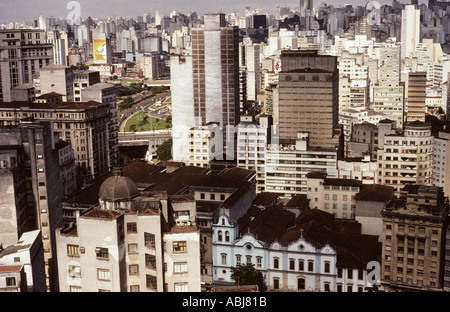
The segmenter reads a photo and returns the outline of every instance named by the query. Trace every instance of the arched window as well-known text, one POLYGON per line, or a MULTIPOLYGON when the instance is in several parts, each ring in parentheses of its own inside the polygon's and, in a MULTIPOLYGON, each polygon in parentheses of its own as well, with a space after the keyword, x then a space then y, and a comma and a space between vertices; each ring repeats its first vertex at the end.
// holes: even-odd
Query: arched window
POLYGON ((218 231, 218 241, 222 241, 222 231, 218 231))
POLYGON ((298 265, 298 270, 300 271, 304 271, 304 260, 299 260, 298 263, 299 267, 298 265))
POLYGON ((329 263, 328 261, 324 263, 324 272, 326 273, 330 273, 330 261, 329 263))
POLYGON ((314 272, 314 261, 310 260, 309 262, 308 260, 308 271, 310 272, 314 272))
POLYGON ((324 291, 326 292, 330 292, 330 284, 328 283, 324 283, 324 291))
POLYGON ((230 236, 229 231, 226 231, 225 234, 225 241, 228 242, 230 241, 230 236))
POLYGON ((279 258, 274 258, 273 261, 273 267, 274 269, 278 269, 279 267, 279 258))

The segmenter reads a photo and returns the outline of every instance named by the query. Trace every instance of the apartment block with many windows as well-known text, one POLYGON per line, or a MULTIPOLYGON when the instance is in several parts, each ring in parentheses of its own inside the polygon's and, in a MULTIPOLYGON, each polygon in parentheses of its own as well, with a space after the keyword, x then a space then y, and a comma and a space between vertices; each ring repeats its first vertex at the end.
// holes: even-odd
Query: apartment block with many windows
POLYGON ((394 187, 398 193, 405 184, 414 184, 431 185, 432 181, 432 173, 433 137, 431 134, 431 126, 425 123, 418 121, 405 124, 404 131, 401 133, 385 135, 384 140, 383 148, 378 151, 378 160, 379 166, 378 179, 378 183, 394 187))
POLYGON ((387 203, 381 213, 383 221, 383 239, 381 275, 382 288, 387 291, 437 291, 442 290, 443 285, 446 236, 449 220, 449 204, 448 197, 445 197, 442 188, 415 184, 404 186, 398 196, 387 203))

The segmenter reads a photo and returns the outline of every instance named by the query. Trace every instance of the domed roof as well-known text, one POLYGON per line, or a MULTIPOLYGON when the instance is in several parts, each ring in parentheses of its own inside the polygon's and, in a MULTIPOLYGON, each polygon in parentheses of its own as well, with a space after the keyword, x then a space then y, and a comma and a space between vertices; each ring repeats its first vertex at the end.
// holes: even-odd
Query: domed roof
POLYGON ((129 178, 122 175, 121 170, 115 169, 112 176, 106 179, 102 184, 99 191, 99 198, 106 200, 119 200, 130 199, 140 194, 136 185, 133 180, 129 178))

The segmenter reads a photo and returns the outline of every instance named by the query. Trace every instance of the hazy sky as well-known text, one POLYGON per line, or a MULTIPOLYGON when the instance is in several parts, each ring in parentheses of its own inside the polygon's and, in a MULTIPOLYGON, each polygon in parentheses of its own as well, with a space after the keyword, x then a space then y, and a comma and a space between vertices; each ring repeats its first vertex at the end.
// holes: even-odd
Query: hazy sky
MULTIPOLYGON (((117 16, 134 17, 149 12, 153 17, 155 11, 159 10, 163 14, 167 14, 172 11, 178 11, 186 14, 192 12, 197 12, 198 14, 222 12, 227 13, 235 11, 242 12, 246 6, 253 8, 260 8, 265 12, 274 13, 278 6, 298 7, 300 0, 183 0, 78 0, 81 8, 81 16, 86 19, 88 16, 95 17, 117 16)), ((46 17, 66 17, 69 12, 67 5, 71 0, 0 0, 0 23, 17 22, 36 19, 42 14, 46 17)), ((355 5, 365 5, 369 0, 314 0, 314 6, 316 7, 323 2, 337 6, 347 3, 355 5)), ((393 2, 390 0, 378 0, 381 4, 393 2)), ((401 2, 410 2, 407 0, 401 0, 401 2)))

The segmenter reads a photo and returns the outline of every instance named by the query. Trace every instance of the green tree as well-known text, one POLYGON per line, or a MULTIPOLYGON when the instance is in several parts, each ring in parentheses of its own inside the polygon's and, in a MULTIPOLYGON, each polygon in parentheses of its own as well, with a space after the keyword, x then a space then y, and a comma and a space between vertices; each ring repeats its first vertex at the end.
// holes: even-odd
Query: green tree
POLYGON ((172 139, 168 139, 170 140, 167 140, 157 147, 156 153, 158 158, 160 161, 164 161, 168 160, 172 158, 172 139))
POLYGON ((231 279, 235 280, 235 284, 240 286, 245 285, 258 285, 260 291, 265 291, 266 287, 265 284, 264 277, 261 271, 256 270, 253 264, 249 263, 243 265, 239 265, 236 267, 231 269, 232 271, 231 279))
POLYGON ((120 110, 131 108, 134 102, 131 96, 129 96, 123 100, 121 104, 119 104, 119 109, 122 109, 120 110))

